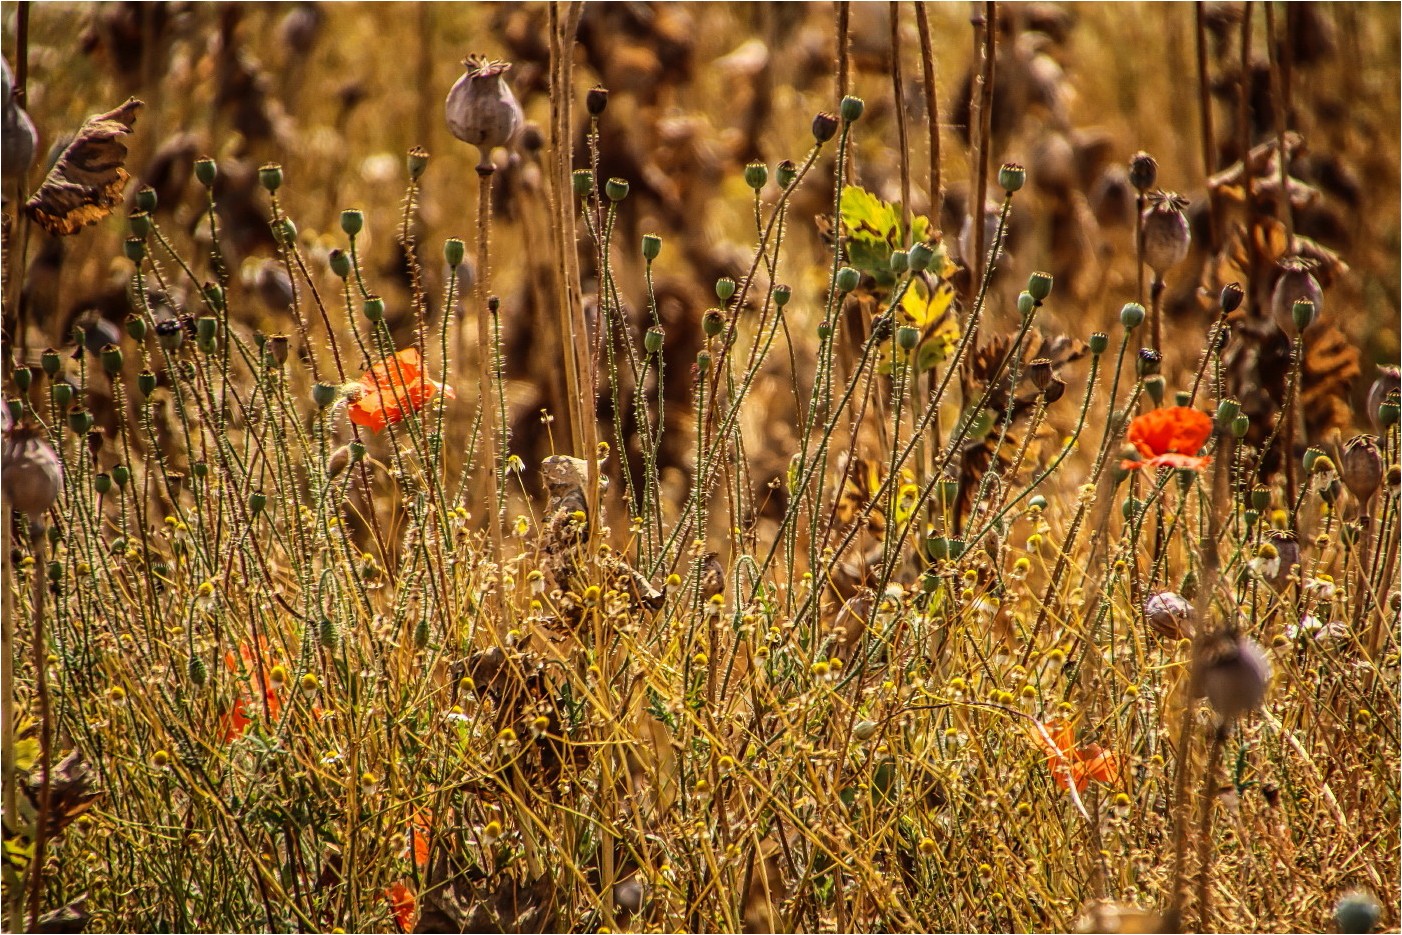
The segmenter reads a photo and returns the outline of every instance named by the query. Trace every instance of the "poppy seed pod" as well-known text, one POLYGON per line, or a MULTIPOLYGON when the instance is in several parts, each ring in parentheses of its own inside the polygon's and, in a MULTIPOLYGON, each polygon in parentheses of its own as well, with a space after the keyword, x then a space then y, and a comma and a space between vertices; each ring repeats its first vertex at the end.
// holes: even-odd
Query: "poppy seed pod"
POLYGON ((37 428, 25 424, 13 428, 4 440, 0 455, 0 483, 10 507, 28 515, 32 522, 38 522, 58 498, 63 482, 62 465, 56 453, 37 428))
POLYGON ((1371 386, 1368 394, 1367 407, 1368 415, 1374 426, 1378 430, 1385 428, 1381 421, 1380 408, 1388 398, 1389 393, 1398 392, 1402 387, 1402 374, 1396 366, 1378 366, 1379 374, 1371 386))
POLYGON ((1053 375, 1052 380, 1043 391, 1043 398, 1045 403, 1049 405, 1053 404, 1059 400, 1064 395, 1066 387, 1066 383, 1058 377, 1053 375))
POLYGON ((1136 153, 1130 158, 1129 171, 1129 179, 1132 185, 1142 194, 1153 188, 1157 181, 1157 162, 1148 152, 1141 151, 1136 153))
POLYGON ((523 111, 504 78, 511 64, 469 55, 462 63, 466 70, 450 91, 445 104, 448 128, 457 139, 480 148, 479 166, 490 165, 490 153, 493 148, 510 145, 523 124, 523 111))
POLYGON ((1163 274, 1186 258, 1191 242, 1190 228, 1184 210, 1188 205, 1187 199, 1171 192, 1160 192, 1152 198, 1152 202, 1142 216, 1142 242, 1144 261, 1154 272, 1157 278, 1162 279, 1163 274))
POLYGON ((838 269, 835 279, 836 292, 845 294, 854 291, 860 283, 860 275, 859 271, 849 266, 845 266, 838 269))
POLYGON ((1240 635, 1223 633, 1215 636, 1209 641, 1198 660, 1200 690, 1225 724, 1260 707, 1264 700, 1270 675, 1270 666, 1264 650, 1254 640, 1240 635))
POLYGON ((812 125, 812 133, 816 141, 820 144, 824 143, 832 139, 838 129, 838 120, 833 114, 821 112, 815 116, 812 125))
POLYGON ((406 159, 406 167, 411 180, 416 181, 422 176, 427 167, 430 156, 429 152, 421 146, 416 146, 408 151, 406 159))
POLYGON ((915 272, 921 272, 928 269, 934 258, 934 250, 929 244, 922 242, 912 245, 908 252, 908 268, 915 272))
POLYGON ((349 256, 338 248, 334 248, 328 255, 328 264, 334 275, 343 280, 347 279, 351 272, 351 264, 349 256))
POLYGON ((207 188, 211 188, 217 176, 217 165, 214 159, 206 156, 196 160, 194 164, 194 173, 200 184, 207 188))
POLYGON ((1231 282, 1222 288, 1219 298, 1220 307, 1223 313, 1229 314, 1237 309, 1245 298, 1244 288, 1238 282, 1231 282))
POLYGON ((744 180, 748 187, 758 192, 765 186, 768 176, 767 166, 762 162, 749 162, 744 168, 744 180))
POLYGON ((605 193, 611 202, 617 203, 622 201, 627 198, 630 188, 629 182, 621 178, 609 178, 605 184, 605 193))
POLYGON ((1141 348, 1138 353, 1136 361, 1136 368, 1138 376, 1142 378, 1154 375, 1159 373, 1162 360, 1162 355, 1157 351, 1151 348, 1141 348))
POLYGON ((794 182, 797 177, 798 173, 796 165, 790 160, 784 160, 779 163, 776 168, 776 181, 781 189, 787 189, 794 182))
POLYGON ((1023 187, 1026 177, 1026 171, 1022 165, 1015 163, 1005 163, 999 168, 998 181, 999 185, 1008 193, 1015 193, 1023 187))
POLYGON ((1359 435, 1346 442, 1342 453, 1340 474, 1344 483, 1360 503, 1367 503, 1382 483, 1384 467, 1382 454, 1376 437, 1369 435, 1359 435))
POLYGON ((1133 330, 1143 323, 1145 316, 1145 310, 1143 306, 1137 303, 1131 302, 1125 304, 1122 308, 1119 316, 1122 326, 1127 330, 1133 330))
POLYGON ((646 261, 651 262, 655 260, 659 256, 662 245, 662 241, 661 237, 654 233, 644 234, 642 240, 641 251, 646 261))
POLYGON ((595 86, 586 93, 586 108, 591 117, 600 117, 607 108, 609 97, 608 89, 601 86, 595 86))
POLYGON ((1150 596, 1145 605, 1144 616, 1151 629, 1165 638, 1172 640, 1191 639, 1194 634, 1191 605, 1183 596, 1171 591, 1160 591, 1150 596))
POLYGON ((269 163, 259 167, 258 174, 260 183, 268 192, 273 193, 279 189, 283 182, 283 171, 281 166, 275 163, 269 163))
POLYGON ((1323 299, 1322 288, 1312 272, 1310 262, 1293 256, 1280 262, 1281 271, 1272 294, 1271 311, 1277 326, 1289 335, 1293 328, 1304 329, 1296 325, 1295 304, 1303 301, 1313 303, 1313 314, 1311 320, 1323 311, 1323 299))
POLYGON ((1104 353, 1108 347, 1108 335, 1103 332, 1095 332, 1090 335, 1087 343, 1089 349, 1092 354, 1098 356, 1104 353))
POLYGON ((840 103, 840 116, 844 122, 853 123, 860 119, 864 111, 864 101, 858 97, 849 95, 844 97, 840 103))
POLYGON ((1334 909, 1334 916, 1337 929, 1343 935, 1366 935, 1377 930, 1382 914, 1382 908, 1371 892, 1356 890, 1345 894, 1339 900, 1334 909))
POLYGON ((716 281, 715 288, 715 292, 718 298, 722 303, 727 302, 735 293, 737 286, 735 280, 729 277, 722 277, 716 281))
POLYGON ((773 299, 777 307, 781 309, 787 305, 792 295, 792 289, 787 285, 783 284, 775 285, 772 291, 773 299))
POLYGON ((893 250, 890 257, 889 266, 892 272, 898 275, 905 273, 909 266, 909 255, 907 251, 901 250, 893 250))
POLYGON ((1043 357, 1035 359, 1029 363, 1027 374, 1029 379, 1039 391, 1045 391, 1054 378, 1051 359, 1043 357))

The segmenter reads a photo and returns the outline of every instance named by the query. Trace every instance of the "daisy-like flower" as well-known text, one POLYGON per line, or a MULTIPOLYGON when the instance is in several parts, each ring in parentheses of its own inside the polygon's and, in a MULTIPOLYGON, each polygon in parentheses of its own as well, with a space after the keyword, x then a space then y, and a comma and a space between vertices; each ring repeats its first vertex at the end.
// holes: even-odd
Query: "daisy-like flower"
POLYGON ((1127 470, 1149 467, 1185 468, 1197 471, 1209 463, 1210 458, 1197 455, 1212 433, 1213 423, 1209 414, 1187 407, 1177 406, 1152 410, 1133 419, 1128 430, 1127 438, 1143 457, 1142 461, 1123 460, 1121 466, 1127 470))
POLYGON ((358 386, 358 396, 347 408, 352 422, 376 432, 382 431, 387 425, 398 423, 411 414, 417 412, 436 395, 441 394, 450 400, 456 397, 452 387, 426 379, 423 373, 422 361, 416 348, 408 348, 375 365, 363 375, 358 386))

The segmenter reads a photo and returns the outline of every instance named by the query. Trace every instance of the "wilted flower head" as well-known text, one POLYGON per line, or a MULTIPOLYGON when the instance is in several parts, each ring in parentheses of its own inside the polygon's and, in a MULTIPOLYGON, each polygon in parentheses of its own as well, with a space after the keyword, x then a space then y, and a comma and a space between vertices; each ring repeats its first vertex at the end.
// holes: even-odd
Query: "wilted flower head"
POLYGON ((1160 591, 1150 596, 1145 605, 1145 618, 1154 631, 1167 638, 1175 640, 1190 638, 1194 635, 1191 604, 1182 596, 1172 591, 1160 591))
POLYGON ((504 78, 511 64, 473 55, 462 61, 466 70, 450 91, 445 106, 448 127, 455 137, 479 148, 481 152, 479 164, 488 164, 492 148, 509 145, 523 124, 523 111, 504 78))

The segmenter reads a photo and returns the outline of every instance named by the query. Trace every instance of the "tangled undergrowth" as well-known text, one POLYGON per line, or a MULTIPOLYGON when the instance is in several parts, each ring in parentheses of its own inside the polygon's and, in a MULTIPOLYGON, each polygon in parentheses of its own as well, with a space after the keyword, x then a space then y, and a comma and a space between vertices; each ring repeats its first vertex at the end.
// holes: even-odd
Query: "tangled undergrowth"
MULTIPOLYGON (((436 161, 418 147, 404 156, 398 209, 340 211, 338 233, 299 233, 299 176, 270 161, 250 177, 272 249, 253 262, 221 200, 234 187, 224 158, 190 158, 187 182, 202 207, 181 214, 147 186, 124 208, 119 314, 87 318, 31 355, 23 303, 6 301, 5 874, 7 923, 116 930, 657 931, 1367 930, 1398 919, 1398 372, 1383 370, 1363 403, 1347 386, 1361 371, 1342 310, 1363 308, 1354 274, 1309 219, 1298 136, 1241 126, 1232 159, 1211 158, 1205 214, 1160 187, 1156 160, 1141 152, 1115 160, 1131 221, 1105 227, 1104 266, 1123 269, 1111 316, 1088 312, 1078 276, 1036 271, 1027 226, 1060 219, 1046 157, 998 165, 997 86, 974 82, 968 205, 989 202, 981 222, 953 228, 937 167, 922 195, 901 118, 894 200, 863 180, 859 155, 874 114, 850 91, 847 43, 839 44, 836 106, 788 158, 735 166, 724 186, 749 245, 701 301, 658 272, 685 238, 633 231, 632 204, 657 195, 657 180, 611 174, 609 91, 574 94, 580 6, 550 5, 542 33, 548 126, 526 125, 505 63, 471 56, 447 100, 447 126, 478 155, 475 228, 438 245, 423 242, 421 202, 436 161), (376 235, 397 245, 396 274, 366 258, 376 235), (511 269, 531 280, 520 301, 492 288, 511 269), (817 268, 801 234, 821 211, 817 268), (524 397, 522 369, 547 388, 524 397)), ((34 282, 25 238, 67 238, 122 205, 121 158, 98 187, 82 174, 142 130, 138 100, 86 123, 40 184, 6 210, 7 283, 34 282)), ((998 29, 974 25, 989 60, 998 29)))

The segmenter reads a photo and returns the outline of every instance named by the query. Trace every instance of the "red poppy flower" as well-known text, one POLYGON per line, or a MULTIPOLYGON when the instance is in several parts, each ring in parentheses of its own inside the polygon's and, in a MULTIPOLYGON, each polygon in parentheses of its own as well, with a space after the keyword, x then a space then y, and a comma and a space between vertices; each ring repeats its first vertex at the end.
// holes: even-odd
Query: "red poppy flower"
POLYGON ((383 430, 388 425, 400 422, 408 415, 418 411, 440 391, 448 400, 456 397, 451 387, 425 379, 418 349, 409 348, 375 365, 361 377, 359 396, 349 405, 349 415, 352 422, 376 432, 383 430))
POLYGON ((1043 750, 1047 757, 1049 769, 1060 788, 1067 789, 1073 782, 1078 793, 1084 791, 1091 780, 1107 783, 1116 783, 1120 777, 1121 759, 1117 754, 1104 750, 1100 745, 1092 743, 1083 747, 1076 747, 1072 725, 1063 718, 1054 718, 1044 724, 1035 724, 1031 731, 1034 742, 1043 750))
MULTIPOLYGON (((268 713, 273 720, 279 716, 281 700, 276 690, 272 685, 268 668, 260 664, 261 660, 255 660, 253 651, 248 643, 240 643, 237 657, 232 650, 225 654, 225 664, 231 673, 238 674, 240 656, 245 667, 252 671, 251 680, 263 691, 268 713)), ((232 707, 223 717, 224 742, 228 743, 244 733, 257 714, 250 709, 248 698, 241 692, 236 698, 232 707)), ((266 641, 260 640, 260 658, 267 650, 266 641)))
POLYGON ((1209 463, 1210 458, 1197 455, 1212 433, 1213 425, 1211 417, 1204 412, 1187 407, 1178 406, 1152 410, 1133 419, 1128 430, 1128 439, 1144 457, 1143 461, 1122 460, 1122 467, 1130 470, 1145 467, 1187 468, 1197 470, 1209 463))
POLYGON ((399 881, 391 885, 385 892, 385 897, 390 907, 396 922, 401 932, 409 932, 414 930, 417 916, 417 905, 416 896, 406 883, 399 881))

